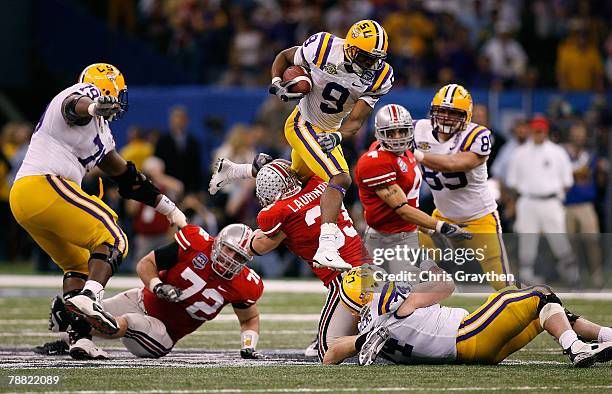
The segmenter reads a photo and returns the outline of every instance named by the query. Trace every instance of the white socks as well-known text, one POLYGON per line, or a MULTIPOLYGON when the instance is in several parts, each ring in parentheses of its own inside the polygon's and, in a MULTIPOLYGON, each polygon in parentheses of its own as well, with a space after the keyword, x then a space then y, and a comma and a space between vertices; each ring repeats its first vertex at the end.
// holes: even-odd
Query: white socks
POLYGON ((99 302, 103 299, 104 293, 104 287, 99 282, 92 280, 87 280, 83 289, 84 290, 90 290, 95 295, 97 303, 98 302, 99 302))
POLYGON ((234 164, 232 167, 232 178, 239 179, 253 179, 252 170, 253 165, 249 163, 250 164, 234 164))
POLYGON ((578 341, 578 338, 576 333, 572 330, 567 330, 561 334, 558 340, 561 347, 565 350, 571 347, 574 342, 578 341))
POLYGON ((612 341, 612 328, 608 327, 602 327, 599 332, 597 341, 600 343, 605 342, 612 341))

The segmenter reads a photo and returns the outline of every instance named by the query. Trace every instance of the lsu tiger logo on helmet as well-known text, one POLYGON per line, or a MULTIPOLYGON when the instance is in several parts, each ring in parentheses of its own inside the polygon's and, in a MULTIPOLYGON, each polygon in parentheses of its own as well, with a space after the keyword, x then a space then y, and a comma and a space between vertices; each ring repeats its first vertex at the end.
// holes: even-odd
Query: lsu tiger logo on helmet
POLYGON ((388 43, 388 39, 387 34, 383 27, 377 22, 372 20, 362 20, 357 22, 350 27, 345 39, 344 48, 345 56, 353 71, 360 77, 366 80, 371 81, 374 77, 375 73, 384 66, 384 61, 387 55, 388 43))
POLYGON ((108 96, 109 95, 117 98, 119 102, 121 109, 111 120, 119 119, 128 109, 128 92, 124 77, 117 67, 107 63, 97 63, 87 66, 81 73, 78 80, 79 83, 89 83, 94 85, 101 91, 102 95, 108 96))
POLYGON ((376 287, 378 287, 378 284, 374 277, 374 269, 367 266, 363 266, 359 267, 355 267, 348 271, 343 278, 340 290, 340 297, 343 303, 352 311, 356 313, 360 313, 361 309, 371 301, 373 297, 373 292, 376 287))
POLYGON ((472 98, 468 90, 462 86, 457 84, 449 84, 444 86, 437 92, 432 101, 430 112, 431 121, 433 129, 438 132, 448 134, 453 134, 464 130, 472 117, 472 98))

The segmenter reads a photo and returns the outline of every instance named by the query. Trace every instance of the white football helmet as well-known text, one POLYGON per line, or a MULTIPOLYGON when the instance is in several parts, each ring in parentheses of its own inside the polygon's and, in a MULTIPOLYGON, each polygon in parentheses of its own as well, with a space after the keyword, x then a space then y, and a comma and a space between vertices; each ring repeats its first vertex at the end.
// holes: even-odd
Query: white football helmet
POLYGON ((231 280, 242 271, 244 267, 252 258, 248 251, 248 243, 253 231, 249 226, 242 224, 230 224, 222 229, 215 238, 212 249, 211 258, 212 262, 211 267, 215 273, 224 279, 231 280))
POLYGON ((262 167, 257 174, 256 181, 256 195, 262 207, 266 207, 279 200, 291 197, 299 193, 302 187, 297 175, 291 168, 290 162, 281 159, 277 159, 262 167))
POLYGON ((384 105, 376 114, 375 119, 375 136, 385 150, 395 153, 402 153, 409 149, 413 149, 414 137, 414 129, 412 117, 407 109, 401 105, 393 104, 384 105))

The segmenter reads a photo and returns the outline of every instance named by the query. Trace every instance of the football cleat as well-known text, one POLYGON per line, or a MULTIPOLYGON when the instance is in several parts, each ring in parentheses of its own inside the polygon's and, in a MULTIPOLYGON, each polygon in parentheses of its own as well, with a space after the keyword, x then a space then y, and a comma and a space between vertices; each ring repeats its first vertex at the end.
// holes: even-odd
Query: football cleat
POLYGON ((117 333, 119 329, 119 327, 114 317, 103 310, 102 306, 96 300, 94 295, 90 290, 86 289, 80 293, 66 300, 65 306, 68 311, 84 318, 94 329, 103 334, 108 335, 113 335, 117 333))
POLYGON ((309 357, 317 357, 318 355, 318 336, 317 336, 304 351, 304 356, 309 357))
POLYGON ((353 267, 349 263, 345 262, 340 255, 337 249, 328 249, 320 246, 315 254, 313 258, 312 266, 315 268, 327 268, 338 271, 344 271, 349 270, 353 267))
POLYGON ((612 342, 605 342, 597 344, 590 344, 577 340, 570 347, 563 352, 568 355, 574 367, 581 368, 589 367, 593 365, 597 362, 604 363, 612 360, 612 342))
POLYGON ((59 296, 55 296, 52 301, 49 319, 49 330, 53 332, 66 332, 70 324, 70 321, 68 313, 65 307, 64 300, 59 296))
POLYGON ((378 326, 368 333, 365 341, 358 355, 358 364, 364 366, 371 365, 376 360, 377 356, 384 346, 389 336, 389 332, 387 328, 383 326, 378 326))
POLYGON ((233 167, 237 164, 225 158, 218 158, 214 166, 213 174, 210 181, 208 190, 210 195, 215 195, 221 188, 234 182, 238 178, 234 178, 233 167))
POLYGON ((33 350, 34 353, 42 355, 53 356, 64 355, 68 354, 69 346, 67 342, 63 340, 58 340, 56 341, 48 342, 40 346, 36 346, 33 350))
POLYGON ((69 353, 72 358, 78 360, 108 359, 110 358, 107 352, 97 347, 91 339, 87 338, 81 338, 74 343, 74 344, 70 346, 69 353))

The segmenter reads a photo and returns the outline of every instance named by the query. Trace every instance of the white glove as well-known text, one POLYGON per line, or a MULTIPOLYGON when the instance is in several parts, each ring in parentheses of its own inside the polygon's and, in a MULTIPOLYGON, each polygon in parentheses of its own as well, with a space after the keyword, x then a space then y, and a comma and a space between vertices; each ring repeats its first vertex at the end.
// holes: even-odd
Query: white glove
POLYGON ((185 227, 187 224, 186 217, 182 211, 177 207, 175 207, 175 208, 171 213, 167 215, 167 217, 171 225, 176 225, 179 229, 185 227))
POLYGON ((285 102, 296 100, 299 100, 304 97, 304 93, 295 93, 289 92, 289 88, 297 83, 297 81, 293 80, 285 82, 284 83, 280 77, 274 77, 269 87, 269 93, 275 95, 285 102))
POLYGON ((342 138, 342 134, 339 132, 334 132, 330 133, 320 133, 316 134, 316 138, 324 153, 328 153, 332 151, 336 146, 340 145, 342 138))
POLYGON ((92 116, 101 116, 105 118, 109 118, 120 111, 121 107, 117 98, 113 96, 107 95, 109 96, 100 96, 95 98, 93 102, 89 105, 88 109, 88 113, 92 116))

